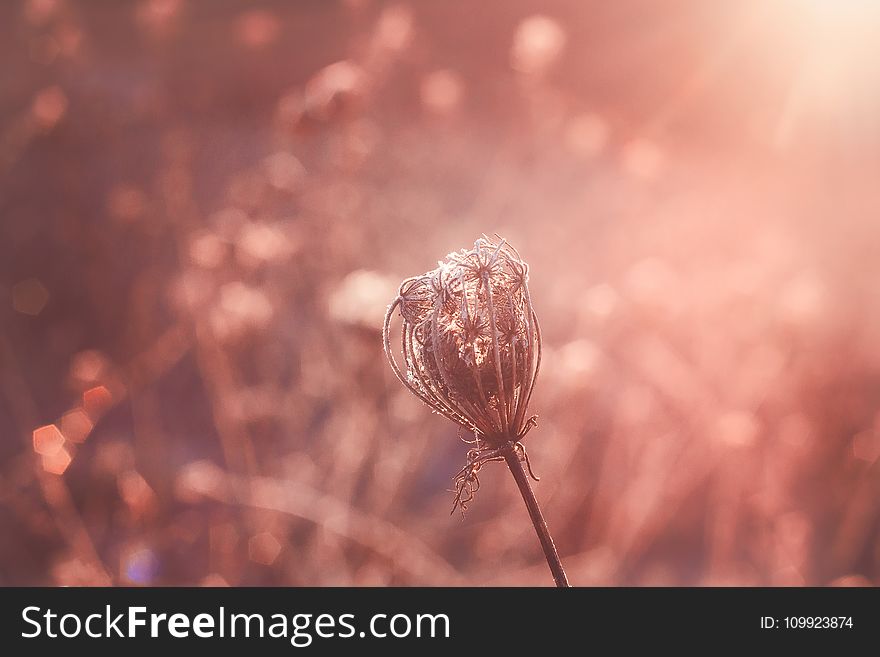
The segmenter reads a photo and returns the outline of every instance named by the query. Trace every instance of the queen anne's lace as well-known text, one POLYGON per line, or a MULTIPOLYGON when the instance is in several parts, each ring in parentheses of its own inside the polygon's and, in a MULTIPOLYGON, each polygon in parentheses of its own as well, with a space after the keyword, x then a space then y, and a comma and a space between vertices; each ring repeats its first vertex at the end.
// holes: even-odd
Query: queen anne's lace
POLYGON ((518 453, 526 459, 520 440, 535 423, 534 417, 526 417, 527 408, 539 369, 541 354, 541 334, 527 288, 528 268, 515 249, 499 238, 498 243, 484 237, 476 241, 473 249, 449 254, 434 270, 404 281, 386 314, 383 333, 386 354, 398 379, 426 404, 474 434, 474 448, 468 453, 468 462, 456 478, 456 505, 464 509, 478 487, 477 472, 487 461, 500 460, 500 447, 514 443, 518 453), (399 367, 391 349, 390 324, 396 308, 402 319, 402 351, 405 367, 399 367))

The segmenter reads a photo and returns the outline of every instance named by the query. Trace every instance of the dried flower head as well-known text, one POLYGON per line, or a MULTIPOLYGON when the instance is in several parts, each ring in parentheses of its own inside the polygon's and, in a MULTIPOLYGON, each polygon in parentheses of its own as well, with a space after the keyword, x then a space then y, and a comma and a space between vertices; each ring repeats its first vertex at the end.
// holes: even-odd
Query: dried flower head
POLYGON ((473 433, 475 448, 468 453, 468 462, 456 478, 456 505, 464 508, 478 487, 477 472, 488 461, 501 460, 501 448, 513 443, 522 458, 526 459, 520 440, 536 422, 534 417, 526 418, 527 408, 539 369, 541 354, 541 334, 528 291, 528 266, 514 248, 499 238, 497 243, 483 236, 475 242, 473 249, 450 253, 434 270, 404 281, 386 315, 383 334, 386 353, 396 375, 406 387, 433 409, 473 433), (390 324, 396 308, 402 319, 402 350, 404 366, 399 365, 391 349, 390 324))

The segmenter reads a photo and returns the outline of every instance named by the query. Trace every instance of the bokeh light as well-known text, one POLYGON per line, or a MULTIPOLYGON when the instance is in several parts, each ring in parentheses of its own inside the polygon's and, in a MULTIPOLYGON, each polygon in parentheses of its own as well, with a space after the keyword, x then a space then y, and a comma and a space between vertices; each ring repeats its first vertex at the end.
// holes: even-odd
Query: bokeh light
POLYGON ((18 0, 0 8, 0 525, 0 585, 550 585, 546 569, 509 475, 489 464, 466 518, 449 517, 451 483, 467 452, 456 430, 403 391, 386 364, 380 338, 383 316, 401 281, 485 233, 507 237, 530 265, 530 288, 544 337, 544 357, 531 405, 540 422, 526 437, 538 495, 571 580, 575 585, 880 585, 880 305, 876 304, 880 246, 880 58, 876 57, 880 4, 866 0, 684 0, 680 2, 572 0, 253 2, 18 0))

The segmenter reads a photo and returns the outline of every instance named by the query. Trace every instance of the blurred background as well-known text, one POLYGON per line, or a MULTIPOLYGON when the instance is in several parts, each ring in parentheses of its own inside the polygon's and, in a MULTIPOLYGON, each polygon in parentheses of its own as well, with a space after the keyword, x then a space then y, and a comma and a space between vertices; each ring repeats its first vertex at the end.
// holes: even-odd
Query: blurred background
POLYGON ((432 269, 445 254, 497 231, 531 264, 531 293, 545 336, 544 361, 531 406, 540 424, 526 439, 542 506, 574 585, 875 585, 880 583, 880 53, 880 3, 863 0, 484 1, 394 2, 371 1, 29 0, 0 7, 0 585, 551 585, 550 576, 513 480, 501 464, 489 464, 466 517, 450 516, 452 480, 467 452, 453 423, 429 412, 395 380, 381 349, 381 321, 401 279, 432 269))

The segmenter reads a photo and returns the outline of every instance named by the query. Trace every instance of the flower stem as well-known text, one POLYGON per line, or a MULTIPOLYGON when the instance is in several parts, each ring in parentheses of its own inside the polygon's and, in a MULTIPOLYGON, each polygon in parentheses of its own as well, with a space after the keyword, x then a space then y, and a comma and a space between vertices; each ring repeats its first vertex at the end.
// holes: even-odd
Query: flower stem
POLYGON ((570 587, 569 583, 554 543, 526 473, 519 455, 515 450, 513 444, 509 444, 503 449, 502 453, 522 495, 552 574, 557 587, 570 587))

